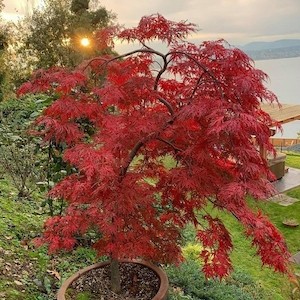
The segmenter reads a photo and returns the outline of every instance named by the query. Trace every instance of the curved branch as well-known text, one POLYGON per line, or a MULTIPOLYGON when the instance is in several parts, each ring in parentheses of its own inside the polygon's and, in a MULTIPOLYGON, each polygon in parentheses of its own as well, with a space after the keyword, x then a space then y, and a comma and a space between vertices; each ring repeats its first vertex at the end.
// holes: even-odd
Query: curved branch
POLYGON ((174 117, 175 113, 171 104, 166 100, 162 98, 158 98, 158 100, 166 106, 172 117, 174 117))
POLYGON ((167 60, 167 55, 165 55, 161 58, 163 58, 163 65, 161 69, 158 73, 155 80, 154 86, 154 90, 157 91, 158 87, 158 84, 160 79, 162 75, 166 70, 169 62, 167 60))
POLYGON ((201 63, 195 58, 190 54, 182 51, 171 51, 165 55, 166 57, 171 55, 178 54, 183 55, 190 59, 191 60, 201 69, 211 77, 216 83, 220 83, 220 82, 208 68, 207 70, 207 67, 201 63))
POLYGON ((206 73, 202 73, 201 76, 200 75, 195 86, 190 96, 190 99, 192 99, 196 92, 200 84, 204 74, 206 73))
POLYGON ((170 142, 161 138, 157 137, 159 138, 155 138, 158 140, 168 145, 173 148, 176 152, 182 152, 183 150, 177 147, 170 142))
MULTIPOLYGON (((176 54, 185 56, 192 61, 201 69, 207 74, 211 77, 220 93, 222 97, 224 96, 223 92, 220 87, 219 84, 221 84, 221 83, 209 69, 190 54, 182 51, 171 51, 165 55, 166 57, 169 56, 176 54)), ((202 77, 202 74, 199 79, 198 79, 195 87, 190 97, 191 99, 195 93, 200 82, 202 77)), ((173 59, 171 58, 169 62, 173 59)))
POLYGON ((131 151, 129 155, 129 157, 125 165, 121 167, 119 181, 121 182, 126 174, 129 167, 131 163, 141 147, 147 142, 155 137, 156 134, 157 136, 157 133, 152 133, 148 135, 148 136, 141 140, 137 142, 131 151))
POLYGON ((140 40, 139 41, 144 48, 147 49, 153 50, 153 49, 140 40))
MULTIPOLYGON (((155 80, 154 87, 154 91, 157 91, 158 89, 158 85, 159 81, 161 78, 163 74, 167 69, 167 67, 170 61, 167 61, 167 55, 163 55, 165 56, 162 56, 163 60, 163 65, 161 69, 158 73, 155 80)), ((172 106, 167 100, 161 98, 157 99, 166 106, 172 117, 174 117, 174 110, 172 106)))
POLYGON ((126 163, 121 169, 120 172, 120 176, 119 181, 121 182, 126 174, 130 165, 134 158, 137 154, 141 147, 145 145, 146 143, 152 139, 155 139, 164 143, 168 145, 173 148, 175 152, 182 152, 183 150, 177 147, 170 142, 159 137, 158 138, 159 133, 151 133, 145 138, 137 142, 131 151, 129 155, 128 161, 126 163))
MULTIPOLYGON (((154 54, 161 57, 163 59, 164 63, 163 67, 162 68, 158 73, 155 80, 154 87, 154 91, 157 91, 158 85, 159 80, 164 72, 166 71, 168 63, 166 59, 166 55, 151 48, 145 45, 144 44, 145 49, 138 49, 112 58, 107 60, 101 57, 99 57, 92 59, 88 62, 86 66, 84 66, 83 70, 85 70, 95 61, 99 61, 97 60, 103 61, 103 63, 100 67, 105 67, 110 63, 117 60, 133 55, 137 53, 145 53, 154 54)), ((167 100, 158 97, 158 101, 165 105, 172 117, 173 115, 174 117, 174 111, 171 105, 167 100)))
POLYGON ((157 55, 163 58, 164 58, 165 55, 162 53, 155 50, 151 48, 147 47, 146 49, 139 49, 131 51, 121 55, 116 56, 110 59, 105 59, 101 57, 97 57, 90 60, 86 66, 85 65, 84 70, 88 68, 94 61, 106 61, 100 66, 107 65, 114 61, 127 57, 137 53, 149 53, 157 55))

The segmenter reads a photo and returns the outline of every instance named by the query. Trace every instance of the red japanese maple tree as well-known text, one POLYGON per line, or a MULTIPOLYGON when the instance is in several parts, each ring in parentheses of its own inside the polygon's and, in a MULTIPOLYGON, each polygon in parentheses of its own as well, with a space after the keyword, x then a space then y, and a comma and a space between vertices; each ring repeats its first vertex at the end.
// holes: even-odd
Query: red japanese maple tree
POLYGON ((220 220, 209 215, 204 208, 211 202, 215 208, 231 213, 240 221, 262 260, 263 264, 273 266, 276 271, 287 272, 289 254, 281 235, 265 216, 248 208, 246 197, 264 199, 272 194, 273 188, 269 180, 271 176, 266 160, 259 154, 258 146, 274 153, 269 140, 269 126, 274 122, 260 107, 261 101, 277 103, 276 96, 263 85, 267 74, 254 68, 253 63, 245 53, 228 45, 225 41, 205 42, 198 46, 184 40, 188 35, 196 30, 194 25, 186 22, 171 22, 158 14, 142 18, 138 26, 132 29, 108 28, 99 33, 99 47, 112 47, 115 38, 141 45, 136 50, 119 56, 106 55, 93 58, 73 71, 55 68, 37 71, 31 81, 21 87, 18 93, 39 92, 55 92, 59 96, 37 121, 44 139, 67 145, 63 158, 76 168, 77 172, 67 177, 56 185, 50 193, 53 198, 64 198, 69 204, 63 216, 52 217, 46 222, 42 242, 49 244, 50 251, 73 248, 76 244, 76 237, 92 228, 100 232, 101 236, 94 246, 99 255, 109 255, 114 263, 123 258, 143 258, 162 263, 178 262, 182 260, 180 247, 181 231, 191 221, 198 230, 197 236, 204 249, 201 254, 204 263, 203 270, 206 276, 226 276, 232 268, 229 255, 232 249, 230 234, 220 220), (167 44, 168 49, 165 53, 152 49, 148 43, 154 40, 167 44), (165 157, 174 162, 172 167, 165 167, 165 157), (92 126, 93 130, 88 132, 84 123, 92 126))

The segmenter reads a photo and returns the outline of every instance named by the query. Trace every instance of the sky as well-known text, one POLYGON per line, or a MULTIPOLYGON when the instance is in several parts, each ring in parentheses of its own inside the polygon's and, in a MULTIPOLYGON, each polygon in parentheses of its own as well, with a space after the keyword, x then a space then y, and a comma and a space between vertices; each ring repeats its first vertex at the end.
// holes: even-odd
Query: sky
MULTIPOLYGON (((282 39, 300 39, 300 0, 125 0, 103 0, 99 2, 108 9, 117 14, 117 19, 119 24, 131 27, 136 26, 139 20, 143 16, 158 13, 169 19, 176 21, 186 20, 193 23, 197 24, 199 31, 191 38, 196 41, 223 39, 227 40, 230 44, 238 46, 255 41, 272 41, 282 39)), ((3 16, 16 18, 26 10, 27 3, 37 5, 43 0, 4 0, 5 7, 3 16)))

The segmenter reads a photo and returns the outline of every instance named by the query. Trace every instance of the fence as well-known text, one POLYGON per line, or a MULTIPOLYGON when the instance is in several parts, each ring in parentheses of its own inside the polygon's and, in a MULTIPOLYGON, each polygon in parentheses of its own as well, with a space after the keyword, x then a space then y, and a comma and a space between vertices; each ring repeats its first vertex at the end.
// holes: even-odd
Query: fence
POLYGON ((298 144, 300 144, 300 139, 283 138, 272 138, 270 139, 272 143, 275 147, 287 147, 292 146, 298 144))

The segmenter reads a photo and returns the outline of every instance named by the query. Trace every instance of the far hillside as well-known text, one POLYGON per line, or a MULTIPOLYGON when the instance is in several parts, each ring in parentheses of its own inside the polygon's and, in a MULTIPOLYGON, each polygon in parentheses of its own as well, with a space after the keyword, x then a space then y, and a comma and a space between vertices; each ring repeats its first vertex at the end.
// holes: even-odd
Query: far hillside
POLYGON ((283 58, 300 57, 300 39, 283 39, 271 42, 253 42, 240 47, 244 51, 251 57, 255 60, 276 59, 283 58))

